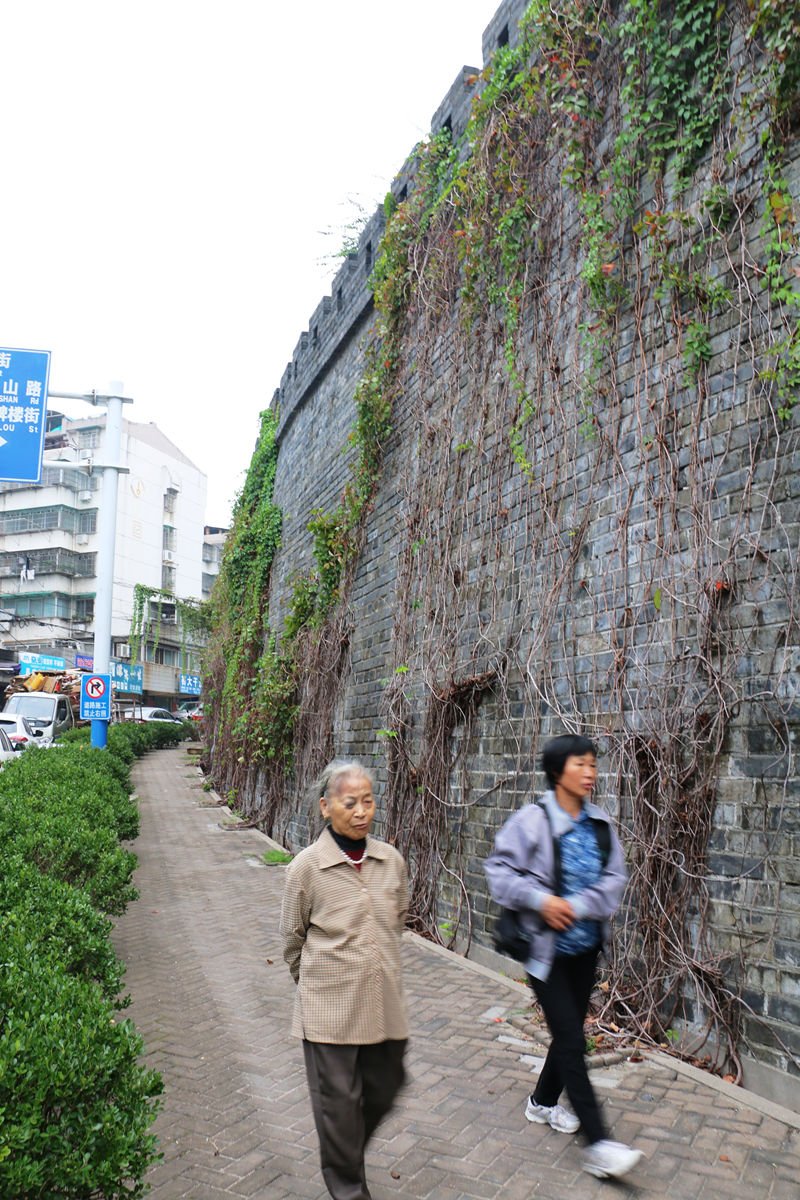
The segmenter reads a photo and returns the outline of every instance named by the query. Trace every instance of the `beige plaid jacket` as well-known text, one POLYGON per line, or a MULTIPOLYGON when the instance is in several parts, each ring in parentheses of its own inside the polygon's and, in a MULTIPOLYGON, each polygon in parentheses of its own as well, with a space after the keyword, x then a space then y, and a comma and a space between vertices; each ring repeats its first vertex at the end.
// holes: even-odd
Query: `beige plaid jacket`
POLYGON ((372 1044, 389 1039, 406 1039, 408 1029, 401 972, 400 940, 409 904, 406 867, 400 853, 388 844, 368 836, 365 857, 360 871, 347 861, 326 828, 317 841, 300 853, 288 867, 281 918, 284 957, 298 986, 291 1033, 310 1041, 338 1044, 372 1044))

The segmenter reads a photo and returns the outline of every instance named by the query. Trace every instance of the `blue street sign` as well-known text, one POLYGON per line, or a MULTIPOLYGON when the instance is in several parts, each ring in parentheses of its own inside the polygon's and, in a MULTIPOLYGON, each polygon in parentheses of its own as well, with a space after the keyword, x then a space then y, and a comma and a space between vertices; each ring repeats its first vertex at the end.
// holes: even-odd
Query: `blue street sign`
POLYGON ((201 695, 202 689, 202 681, 199 675, 188 674, 180 673, 180 685, 179 689, 181 694, 201 695))
POLYGON ((66 670, 66 659, 50 655, 45 655, 32 652, 20 652, 19 656, 21 669, 20 674, 24 676, 40 670, 61 671, 66 670))
POLYGON ((0 348, 0 480, 11 482, 40 482, 46 419, 50 352, 5 348, 0 348))
POLYGON ((143 694, 143 666, 132 666, 112 660, 110 664, 110 673, 116 690, 120 692, 139 694, 143 694))
POLYGON ((92 673, 81 677, 80 716, 82 720, 95 719, 110 721, 111 715, 111 680, 109 674, 92 673))

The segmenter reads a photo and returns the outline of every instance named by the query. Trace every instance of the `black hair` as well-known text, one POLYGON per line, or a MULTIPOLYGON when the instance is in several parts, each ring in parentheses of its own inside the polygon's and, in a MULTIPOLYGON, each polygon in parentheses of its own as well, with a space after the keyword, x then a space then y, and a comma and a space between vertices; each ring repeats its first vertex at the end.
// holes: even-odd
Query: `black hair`
POLYGON ((582 756, 588 754, 598 755, 597 748, 591 740, 583 735, 573 734, 565 734, 554 738, 547 742, 542 753, 541 767, 546 776, 550 786, 554 788, 564 769, 567 759, 571 756, 582 756))

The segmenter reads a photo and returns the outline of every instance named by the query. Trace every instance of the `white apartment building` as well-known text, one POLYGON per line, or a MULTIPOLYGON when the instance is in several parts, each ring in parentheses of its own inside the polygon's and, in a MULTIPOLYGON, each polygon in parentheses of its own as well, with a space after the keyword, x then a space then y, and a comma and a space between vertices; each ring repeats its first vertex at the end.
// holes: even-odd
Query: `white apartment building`
POLYGON ((220 527, 204 526, 203 556, 202 595, 203 600, 209 599, 220 570, 223 550, 229 532, 227 528, 220 527))
MULTIPOLYGON (((50 412, 41 484, 0 483, 0 644, 6 654, 27 651, 64 658, 68 667, 92 653, 101 473, 89 473, 91 459, 101 463, 106 414, 75 420, 50 412), (46 466, 48 458, 70 461, 70 465, 46 466)), ((203 551, 207 477, 154 425, 124 420, 119 459, 129 470, 119 477, 110 657, 123 663, 131 661, 131 630, 136 584, 168 593, 181 600, 200 599, 203 593, 203 551)), ((145 608, 145 634, 137 659, 143 666, 143 694, 159 701, 186 694, 180 676, 198 672, 197 647, 188 643, 173 602, 153 597, 145 608)))

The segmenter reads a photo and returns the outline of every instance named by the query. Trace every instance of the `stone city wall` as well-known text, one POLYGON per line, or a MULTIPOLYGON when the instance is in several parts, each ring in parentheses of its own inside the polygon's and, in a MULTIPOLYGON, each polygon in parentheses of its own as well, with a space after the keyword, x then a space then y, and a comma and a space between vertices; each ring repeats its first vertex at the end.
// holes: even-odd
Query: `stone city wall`
MULTIPOLYGON (((725 1006, 724 988, 743 997, 742 1053, 800 1079, 800 824, 796 757, 800 655, 796 607, 800 480, 797 418, 778 419, 765 353, 778 337, 781 315, 764 291, 764 162, 757 125, 720 135, 696 168, 678 220, 669 218, 680 192, 674 180, 645 179, 635 213, 624 223, 618 261, 631 297, 590 342, 593 307, 586 292, 586 219, 555 152, 539 178, 538 241, 532 244, 514 352, 520 387, 507 370, 506 337, 497 312, 484 307, 470 325, 447 262, 408 314, 391 435, 351 584, 343 601, 349 639, 333 717, 334 747, 373 765, 378 777, 379 825, 403 846, 414 870, 435 876, 434 918, 442 938, 489 947, 494 913, 481 868, 499 825, 541 786, 535 760, 544 738, 565 729, 585 729, 602 747, 600 796, 622 820, 641 887, 669 897, 695 869, 704 877, 687 916, 688 938, 721 972, 714 1003, 725 1006), (695 355, 697 300, 655 282, 656 251, 703 263, 726 297, 710 306, 695 355)), ((279 415, 275 502, 285 512, 282 545, 272 568, 270 626, 280 630, 296 575, 313 566, 309 518, 336 505, 352 466, 353 399, 375 317, 369 282, 386 222, 377 212, 303 333, 273 401, 279 415)), ((478 72, 464 67, 433 118, 434 133, 447 124, 457 142, 470 119, 478 72)), ((315 805, 296 792, 273 828, 294 848, 319 828, 315 805)), ((514 46, 524 3, 504 3, 483 36, 486 62, 505 42, 514 46)), ((730 55, 739 72, 734 99, 747 90, 746 25, 733 16, 730 55)), ((800 150, 794 128, 782 168, 793 197, 800 195, 800 150)), ((398 201, 414 191, 418 161, 412 154, 392 187, 398 201)), ((597 157, 612 139, 613 89, 605 82, 606 117, 597 157)), ((250 802, 257 808, 259 775, 249 779, 250 802)), ((704 1022, 702 1002, 688 1013, 704 1022)))

